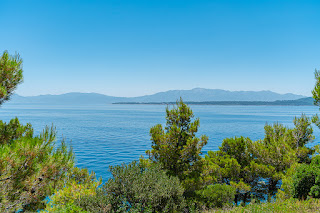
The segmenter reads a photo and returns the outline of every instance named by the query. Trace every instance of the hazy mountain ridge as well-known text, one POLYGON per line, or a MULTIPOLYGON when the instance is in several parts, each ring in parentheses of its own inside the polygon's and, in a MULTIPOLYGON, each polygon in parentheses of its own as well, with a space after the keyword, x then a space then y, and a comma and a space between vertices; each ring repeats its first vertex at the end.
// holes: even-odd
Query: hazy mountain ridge
POLYGON ((184 101, 191 102, 199 102, 222 101, 266 101, 268 102, 280 100, 295 100, 303 98, 306 98, 306 96, 291 94, 293 93, 284 94, 280 94, 270 91, 231 91, 215 89, 210 89, 197 88, 190 90, 171 90, 164 92, 154 93, 156 94, 136 97, 117 97, 94 93, 79 93, 75 92, 58 95, 48 95, 30 96, 26 97, 14 94, 9 103, 48 104, 108 104, 118 102, 174 102, 181 97, 182 97, 184 101))
POLYGON ((292 93, 284 94, 279 94, 274 92, 268 91, 257 91, 259 92, 253 91, 231 91, 216 89, 210 89, 197 88, 190 90, 171 90, 150 95, 133 98, 131 98, 132 101, 141 102, 170 102, 175 101, 181 97, 182 97, 184 101, 198 101, 196 102, 203 101, 266 101, 287 100, 294 100, 307 97, 306 96, 291 94, 292 93))
MULTIPOLYGON (((287 100, 267 101, 213 101, 197 102, 187 101, 184 103, 191 105, 223 105, 230 106, 234 105, 245 106, 293 106, 314 106, 314 99, 311 97, 306 97, 308 98, 303 98, 295 100, 287 100)), ((174 102, 117 102, 113 104, 132 104, 151 105, 172 105, 176 103, 174 102)))

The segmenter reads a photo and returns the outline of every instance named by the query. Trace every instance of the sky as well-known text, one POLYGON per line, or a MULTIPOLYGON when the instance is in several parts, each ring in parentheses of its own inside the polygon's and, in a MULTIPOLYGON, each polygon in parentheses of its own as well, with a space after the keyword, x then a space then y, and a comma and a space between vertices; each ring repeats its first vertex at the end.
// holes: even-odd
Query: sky
POLYGON ((17 89, 17 94, 27 96, 46 94, 60 94, 70 92, 94 92, 108 95, 129 97, 145 95, 168 90, 200 88, 254 91, 269 90, 280 93, 292 93, 310 96, 314 85, 314 70, 320 68, 320 1, 292 0, 257 1, 239 0, 120 0, 43 0, 39 1, 29 0, 0 0, 0 53, 7 49, 10 54, 19 53, 23 60, 24 82, 17 89))

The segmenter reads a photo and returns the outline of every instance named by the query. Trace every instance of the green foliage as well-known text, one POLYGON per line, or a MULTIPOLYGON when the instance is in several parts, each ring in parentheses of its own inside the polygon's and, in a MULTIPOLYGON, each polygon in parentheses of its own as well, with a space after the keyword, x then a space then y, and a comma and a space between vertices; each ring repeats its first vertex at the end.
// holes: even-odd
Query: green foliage
MULTIPOLYGON (((312 92, 314 101, 314 104, 319 107, 320 107, 320 70, 315 70, 314 74, 315 76, 316 83, 312 92)), ((312 119, 312 121, 319 129, 320 127, 320 120, 318 115, 314 115, 312 119)))
POLYGON ((312 92, 314 100, 314 104, 320 107, 320 72, 319 70, 315 70, 314 74, 315 76, 316 83, 314 88, 312 92))
POLYGON ((14 56, 8 55, 10 54, 6 51, 5 51, 0 58, 0 83, 1 81, 0 88, 0 104, 1 104, 5 101, 9 100, 10 97, 17 86, 19 84, 23 81, 22 68, 22 61, 19 55, 17 54, 14 56))
POLYGON ((46 210, 40 212, 45 213, 57 212, 62 213, 90 213, 84 210, 80 207, 72 203, 67 203, 65 204, 58 204, 51 207, 47 207, 46 210))
MULTIPOLYGON (((16 117, 8 123, 0 121, 0 212, 33 211, 45 208, 42 212, 79 212, 83 213, 96 212, 196 212, 201 205, 211 208, 227 208, 240 202, 244 205, 251 201, 249 205, 232 209, 231 212, 311 212, 320 208, 320 201, 312 198, 320 198, 320 155, 311 158, 316 149, 305 146, 314 139, 310 118, 304 115, 293 120, 294 128, 289 128, 277 123, 265 126, 265 138, 254 142, 244 137, 226 138, 217 152, 209 151, 205 158, 201 157, 201 151, 209 139, 205 136, 195 137, 200 125, 199 119, 195 119, 192 110, 181 99, 173 109, 166 108, 166 126, 156 125, 150 129, 152 149, 147 151, 149 159, 142 159, 138 162, 109 167, 113 176, 100 189, 101 180, 97 181, 93 173, 89 174, 87 170, 74 167, 74 156, 63 140, 58 148, 55 143, 56 130, 47 128, 39 136, 35 136, 31 124, 22 125, 16 117), (274 198, 277 191, 277 203, 254 204, 255 200, 274 198), (301 202, 292 198, 309 199, 301 202), (51 196, 48 203, 44 203, 47 196, 51 196), (283 185, 279 191, 281 180, 283 185)), ((18 55, 11 56, 5 51, 0 59, 0 104, 9 99, 17 85, 22 82, 22 61, 18 55)), ((313 92, 316 106, 320 106, 320 71, 315 70, 316 85, 313 92)), ((314 116, 311 121, 320 127, 320 117, 314 116)))
POLYGON ((215 185, 210 185, 205 187, 204 189, 197 191, 197 193, 200 197, 202 201, 203 202, 204 202, 206 207, 211 208, 216 207, 221 208, 225 206, 231 206, 234 200, 236 192, 235 188, 229 185, 223 184, 213 184, 215 185))
POLYGON ((82 196, 75 200, 73 205, 75 205, 88 212, 97 213, 117 212, 121 212, 121 209, 124 213, 125 212, 125 208, 116 210, 112 210, 112 206, 111 204, 110 197, 109 197, 105 194, 104 190, 99 188, 93 196, 91 195, 87 195, 83 194, 82 196))
POLYGON ((215 183, 232 185, 237 191, 235 198, 235 203, 238 203, 238 201, 248 202, 250 198, 250 191, 258 184, 259 178, 258 174, 255 173, 254 166, 255 166, 253 158, 249 148, 253 142, 248 138, 240 137, 236 137, 234 138, 228 138, 224 140, 219 150, 215 152, 209 151, 205 157, 206 163, 205 168, 203 173, 205 184, 215 184, 215 183))
POLYGON ((95 194, 91 196, 87 193, 75 200, 74 204, 89 212, 131 212, 180 212, 184 207, 183 188, 180 183, 178 178, 174 177, 168 177, 166 174, 158 164, 152 164, 146 167, 144 164, 133 161, 132 163, 119 166, 111 166, 110 169, 113 177, 109 179, 103 187, 97 190, 95 194))
MULTIPOLYGON (((310 119, 304 115, 293 120, 295 127, 291 129, 277 123, 265 126, 265 138, 254 142, 247 138, 242 137, 228 138, 224 140, 219 150, 214 152, 209 151, 205 158, 205 164, 203 174, 202 172, 204 186, 217 183, 231 185, 237 189, 237 193, 235 197, 235 204, 240 201, 244 204, 248 202, 253 198, 258 199, 270 199, 274 196, 281 186, 280 182, 292 165, 299 163, 310 163, 310 156, 316 151, 305 146, 308 142, 312 141, 314 137, 310 119)), ((286 192, 291 194, 292 190, 290 183, 293 181, 286 177, 285 183, 287 188, 286 192)))
POLYGON ((279 199, 283 200, 286 199, 293 198, 294 192, 293 181, 293 177, 296 171, 297 167, 299 167, 300 164, 298 163, 294 163, 286 172, 281 181, 282 181, 281 187, 278 191, 276 196, 278 200, 279 199))
MULTIPOLYGON (((70 188, 70 184, 78 184, 87 182, 88 176, 85 179, 85 172, 74 168, 74 158, 72 150, 67 147, 63 140, 60 146, 55 145, 56 132, 55 129, 46 127, 44 131, 39 135, 35 137, 31 124, 22 125, 16 117, 8 123, 0 121, 0 212, 31 211, 35 211, 44 207, 45 203, 44 199, 56 191, 56 198, 59 197, 60 189, 69 181, 68 186, 64 188, 66 190, 70 188)), ((15 56, 10 56, 6 50, 0 58, 0 104, 9 99, 18 84, 22 82, 23 78, 22 73, 22 61, 17 53, 15 56)), ((74 212, 79 212, 77 207, 68 204, 58 212, 70 212, 75 207, 74 212)))
POLYGON ((261 177, 267 180, 266 193, 271 197, 276 194, 280 186, 279 182, 284 176, 289 168, 296 163, 310 163, 311 156, 314 152, 314 149, 306 147, 306 144, 314 139, 313 132, 310 119, 303 114, 300 118, 295 118, 293 122, 295 127, 291 129, 283 126, 283 125, 276 123, 273 126, 269 125, 265 125, 265 138, 252 144, 251 151, 256 163, 261 168, 257 172, 261 177))
POLYGON ((300 117, 301 118, 295 117, 293 122, 294 122, 295 127, 293 130, 293 135, 295 143, 297 149, 304 146, 311 141, 314 140, 313 131, 311 124, 312 123, 310 119, 304 114, 300 117))
POLYGON ((31 126, 31 124, 21 125, 18 119, 19 118, 17 118, 10 120, 10 122, 8 124, 0 120, 0 145, 3 144, 10 144, 15 140, 22 137, 31 138, 32 138, 33 134, 33 130, 31 126))
POLYGON ((317 176, 317 171, 314 171, 312 167, 311 166, 306 164, 303 164, 298 167, 296 172, 293 178, 294 194, 292 195, 296 198, 305 199, 309 194, 310 190, 313 186, 315 184, 315 180, 317 176))
POLYGON ((319 212, 320 206, 320 200, 318 199, 313 199, 301 201, 297 199, 287 199, 283 201, 270 202, 262 203, 252 203, 244 207, 240 206, 229 210, 221 210, 223 209, 206 211, 206 213, 213 213, 213 212, 217 213, 221 212, 226 213, 267 213, 282 213, 286 212, 295 213, 308 213, 319 212))
POLYGON ((52 194, 56 188, 63 187, 64 181, 67 177, 68 173, 74 165, 74 157, 71 149, 70 151, 62 140, 61 147, 56 147, 54 142, 56 133, 54 128, 47 128, 38 136, 33 137, 33 131, 29 123, 25 126, 21 125, 17 119, 12 119, 9 124, 1 122, 0 127, 0 131, 5 133, 2 137, 0 148, 0 210, 4 212, 11 212, 21 209, 32 210, 36 210, 44 206, 44 197, 52 194))
POLYGON ((46 203, 46 208, 41 212, 86 212, 79 206, 75 204, 81 197, 86 196, 91 196, 96 195, 97 188, 101 183, 101 179, 100 181, 96 181, 94 173, 89 174, 87 169, 81 169, 74 167, 68 176, 68 180, 65 182, 65 186, 60 189, 56 189, 54 193, 50 198, 50 202, 46 203))
POLYGON ((255 159, 255 163, 259 169, 257 170, 257 174, 262 178, 266 179, 266 186, 264 190, 263 188, 265 194, 269 195, 269 197, 273 196, 279 188, 279 182, 282 178, 285 172, 293 163, 297 162, 296 151, 290 146, 288 137, 292 136, 287 132, 291 131, 279 124, 275 124, 272 126, 266 125, 266 139, 258 141, 252 144, 251 151, 255 159), (272 137, 268 138, 268 135, 271 131, 272 137), (284 132, 279 131, 279 129, 284 130, 284 132))
POLYGON ((311 164, 300 164, 296 169, 295 173, 293 174, 292 181, 292 189, 293 189, 292 193, 294 198, 305 199, 309 196, 315 198, 320 198, 320 167, 319 160, 320 156, 315 156, 312 160, 311 164))
POLYGON ((169 175, 179 177, 187 190, 196 190, 198 179, 202 169, 201 150, 207 143, 208 138, 205 136, 201 136, 201 138, 196 137, 196 134, 200 125, 199 119, 192 120, 194 116, 192 110, 181 100, 177 102, 177 106, 170 110, 166 108, 166 125, 165 129, 159 124, 151 128, 150 132, 152 144, 152 149, 146 152, 152 161, 161 163, 169 175))
MULTIPOLYGON (((111 166, 110 169, 113 177, 108 180, 102 188, 102 192, 98 193, 99 196, 106 196, 105 201, 107 202, 103 208, 110 208, 110 211, 115 212, 125 212, 129 210, 133 212, 137 211, 138 212, 145 211, 148 209, 153 212, 170 212, 181 211, 184 207, 183 189, 177 177, 168 177, 165 171, 161 168, 159 164, 153 164, 149 167, 144 167, 135 161, 129 164, 123 164, 120 166, 111 166)), ((82 203, 92 203, 92 200, 85 199, 82 203)), ((97 203, 102 200, 101 198, 97 198, 97 203)), ((100 205, 99 210, 92 212, 98 212, 102 209, 100 205)), ((85 206, 83 208, 87 210, 85 206)))

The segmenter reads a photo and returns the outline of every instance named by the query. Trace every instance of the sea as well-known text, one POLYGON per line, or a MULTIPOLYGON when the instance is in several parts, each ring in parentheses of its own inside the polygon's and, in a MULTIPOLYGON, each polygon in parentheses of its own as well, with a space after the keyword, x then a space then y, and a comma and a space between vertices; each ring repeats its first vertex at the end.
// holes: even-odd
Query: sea
MULTIPOLYGON (((145 151, 151 148, 150 133, 150 128, 158 124, 166 125, 166 107, 172 108, 172 106, 162 105, 115 105, 111 104, 107 105, 70 105, 66 106, 52 105, 16 104, 6 103, 0 107, 0 119, 6 122, 13 118, 18 117, 23 124, 31 123, 34 129, 36 134, 40 134, 45 127, 55 125, 57 132, 57 139, 56 143, 59 144, 63 139, 73 148, 76 158, 76 166, 83 168, 87 168, 91 171, 95 171, 97 178, 101 177, 105 183, 111 175, 108 169, 110 165, 119 165, 123 163, 128 163, 134 160, 138 160, 142 156, 147 157, 145 151)), ((295 116, 299 116, 303 113, 309 116, 315 115, 319 112, 319 108, 315 106, 221 106, 199 105, 190 105, 193 111, 195 118, 200 118, 200 127, 197 136, 203 135, 207 135, 209 138, 208 144, 203 148, 203 156, 210 150, 217 151, 224 138, 239 136, 249 137, 252 140, 264 139, 264 127, 266 123, 271 124, 277 122, 281 123, 289 127, 293 127, 293 120, 295 116)), ((308 145, 313 146, 320 143, 320 130, 314 125, 314 134, 316 139, 308 145)))

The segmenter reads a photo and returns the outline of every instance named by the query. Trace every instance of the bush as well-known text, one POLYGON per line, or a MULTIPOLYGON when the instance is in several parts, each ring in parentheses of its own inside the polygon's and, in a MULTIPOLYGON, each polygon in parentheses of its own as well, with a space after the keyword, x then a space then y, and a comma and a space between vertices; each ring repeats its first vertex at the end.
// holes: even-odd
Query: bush
POLYGON ((108 211, 115 212, 149 212, 147 211, 156 212, 169 212, 180 211, 184 208, 185 202, 183 196, 184 191, 177 177, 168 177, 165 171, 162 170, 159 164, 153 164, 145 168, 141 163, 134 161, 129 164, 123 164, 120 166, 111 166, 110 169, 112 176, 102 188, 95 196, 88 196, 80 199, 79 204, 83 209, 93 212, 104 212, 108 211))
POLYGON ((302 199, 306 199, 309 194, 311 188, 314 186, 317 173, 316 175, 316 173, 310 165, 302 164, 297 169, 295 175, 294 173, 293 182, 293 187, 294 185, 293 192, 293 197, 296 198, 302 199))
POLYGON ((235 196, 236 192, 235 188, 229 185, 223 184, 213 184, 215 185, 210 185, 205 188, 201 190, 197 193, 206 206, 207 207, 211 208, 216 207, 220 208, 225 206, 229 206, 233 203, 235 196))
POLYGON ((99 188, 93 196, 88 195, 84 195, 80 197, 81 198, 75 200, 74 204, 78 206, 82 209, 88 212, 99 213, 104 213, 111 212, 112 208, 111 203, 109 198, 101 188, 99 188))
POLYGON ((80 207, 74 204, 70 203, 65 203, 67 204, 58 204, 49 208, 46 208, 46 210, 40 212, 45 213, 55 212, 64 213, 87 213, 89 212, 85 211, 80 207))
POLYGON ((293 176, 293 196, 294 198, 305 199, 309 196, 313 197, 314 198, 319 198, 320 196, 320 173, 319 156, 317 156, 312 159, 311 164, 302 164, 298 166, 294 175, 293 176))
POLYGON ((50 198, 50 202, 47 203, 44 212, 86 212, 75 202, 80 199, 84 196, 92 196, 96 194, 97 187, 101 184, 101 180, 99 181, 95 181, 95 174, 93 173, 89 174, 87 169, 80 169, 75 167, 69 176, 69 180, 66 182, 66 186, 64 188, 56 190, 54 194, 50 198))
POLYGON ((272 202, 260 203, 252 203, 244 207, 237 207, 232 209, 228 211, 224 210, 217 210, 207 211, 207 213, 212 212, 218 213, 219 212, 223 213, 221 212, 227 213, 225 212, 236 213, 271 213, 269 212, 276 213, 282 213, 286 212, 291 213, 312 212, 319 212, 320 206, 320 200, 318 199, 313 199, 302 201, 301 201, 297 199, 286 199, 288 200, 272 202))

